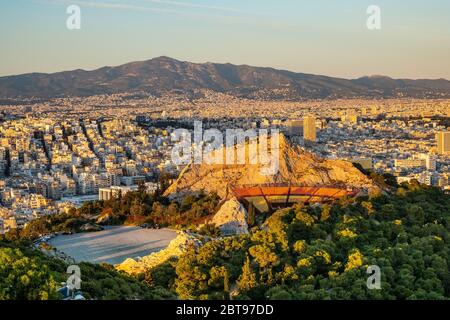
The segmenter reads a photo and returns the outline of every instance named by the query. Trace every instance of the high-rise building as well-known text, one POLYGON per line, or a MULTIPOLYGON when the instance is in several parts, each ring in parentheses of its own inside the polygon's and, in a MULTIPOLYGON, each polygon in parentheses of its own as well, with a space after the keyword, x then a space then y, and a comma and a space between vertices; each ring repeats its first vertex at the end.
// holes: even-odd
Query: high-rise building
POLYGON ((312 116, 306 116, 304 119, 304 138, 305 142, 316 142, 317 137, 316 136, 316 118, 312 116))
POLYGON ((434 171, 436 171, 436 166, 437 168, 436 161, 436 160, 434 156, 429 154, 421 154, 419 157, 425 160, 425 165, 427 170, 434 171))
POLYGON ((436 134, 436 138, 438 153, 442 155, 450 155, 450 131, 447 131, 443 132, 439 132, 436 134))

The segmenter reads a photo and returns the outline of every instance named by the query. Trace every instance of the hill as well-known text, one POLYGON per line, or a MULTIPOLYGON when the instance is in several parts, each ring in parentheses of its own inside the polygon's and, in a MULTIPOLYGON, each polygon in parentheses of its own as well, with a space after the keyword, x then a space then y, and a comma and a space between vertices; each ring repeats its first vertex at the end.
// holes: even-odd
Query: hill
MULTIPOLYGON (((232 186, 281 183, 296 185, 316 186, 337 185, 368 190, 378 188, 373 182, 349 162, 340 160, 330 160, 322 159, 295 146, 291 145, 284 135, 280 134, 279 145, 279 171, 273 175, 264 175, 262 169, 267 166, 260 164, 252 164, 249 158, 244 165, 195 164, 191 163, 184 168, 179 177, 165 192, 165 196, 175 196, 202 190, 218 194, 222 198, 230 198, 232 186)), ((227 150, 222 148, 218 152, 227 150)))
POLYGON ((27 97, 47 98, 71 96, 85 96, 126 92, 144 92, 156 95, 160 95, 174 90, 189 94, 196 90, 205 89, 231 94, 237 97, 288 100, 334 98, 382 98, 403 97, 426 98, 450 98, 450 81, 443 79, 425 80, 392 79, 387 77, 375 76, 349 80, 318 75, 290 72, 290 71, 244 65, 209 63, 202 64, 180 61, 167 57, 159 57, 147 61, 133 62, 114 67, 103 67, 92 71, 76 70, 49 74, 37 73, 0 77, 0 99, 27 97))

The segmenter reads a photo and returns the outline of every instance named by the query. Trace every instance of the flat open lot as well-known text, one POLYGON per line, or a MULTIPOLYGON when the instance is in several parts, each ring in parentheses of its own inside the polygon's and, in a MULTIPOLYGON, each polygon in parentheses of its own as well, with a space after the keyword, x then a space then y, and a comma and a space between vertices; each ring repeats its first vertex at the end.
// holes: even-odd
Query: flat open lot
POLYGON ((130 227, 120 226, 118 227, 107 227, 103 231, 88 233, 84 233, 69 235, 60 235, 48 241, 50 245, 65 253, 73 258, 78 262, 83 261, 97 263, 105 262, 113 265, 118 264, 129 258, 135 258, 145 256, 163 249, 177 236, 176 232, 168 229, 145 229, 138 227, 130 227))

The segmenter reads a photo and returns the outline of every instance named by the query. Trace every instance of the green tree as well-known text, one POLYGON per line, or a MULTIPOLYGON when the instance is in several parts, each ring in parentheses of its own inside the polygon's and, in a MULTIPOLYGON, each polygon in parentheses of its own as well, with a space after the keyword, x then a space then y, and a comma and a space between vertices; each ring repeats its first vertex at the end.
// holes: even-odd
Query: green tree
POLYGON ((56 283, 46 265, 42 264, 38 259, 26 257, 19 249, 5 248, 0 248, 0 300, 46 300, 58 298, 56 283))
POLYGON ((250 290, 257 286, 256 276, 251 267, 250 260, 251 259, 247 256, 244 264, 242 268, 242 272, 238 279, 237 284, 240 291, 241 292, 245 292, 250 290))

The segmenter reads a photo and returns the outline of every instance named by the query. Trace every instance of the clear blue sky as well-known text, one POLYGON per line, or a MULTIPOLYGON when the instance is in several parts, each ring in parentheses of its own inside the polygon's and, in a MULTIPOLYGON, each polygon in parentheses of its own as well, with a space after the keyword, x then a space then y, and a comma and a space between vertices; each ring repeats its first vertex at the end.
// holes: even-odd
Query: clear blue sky
POLYGON ((265 0, 85 0, 81 1, 53 0, 0 0, 0 76, 31 72, 51 72, 81 68, 87 70, 107 65, 117 65, 136 60, 144 60, 163 55, 194 62, 224 62, 281 68, 301 72, 353 78, 365 75, 386 75, 398 78, 450 78, 450 0, 444 0, 265 0), (366 8, 373 3, 381 7, 382 29, 378 31, 371 31, 366 28, 366 8), (67 30, 66 25, 66 8, 71 3, 78 4, 82 11, 81 30, 67 30))

